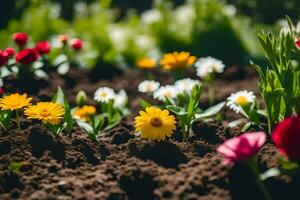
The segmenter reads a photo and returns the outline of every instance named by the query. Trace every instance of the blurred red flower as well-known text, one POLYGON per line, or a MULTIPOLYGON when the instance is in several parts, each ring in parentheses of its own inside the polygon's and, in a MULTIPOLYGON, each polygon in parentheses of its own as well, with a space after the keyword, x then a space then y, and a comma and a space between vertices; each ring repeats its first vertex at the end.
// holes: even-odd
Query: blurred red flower
POLYGON ((25 64, 30 64, 34 62, 39 58, 39 54, 37 50, 36 49, 32 49, 29 48, 25 49, 19 52, 16 56, 16 60, 18 63, 25 64))
POLYGON ((295 41, 295 43, 296 47, 300 48, 300 37, 298 37, 295 41))
POLYGON ((300 160, 300 116, 296 116, 298 117, 291 117, 287 118, 278 124, 273 133, 272 134, 272 138, 275 144, 279 151, 279 153, 287 157, 291 160, 300 160))
POLYGON ((78 51, 82 49, 83 45, 83 41, 77 38, 78 39, 73 39, 71 43, 72 48, 76 51, 78 51))
POLYGON ((1 51, 0 49, 0 66, 2 66, 6 64, 8 60, 8 55, 5 51, 1 51))
POLYGON ((51 46, 49 42, 45 41, 40 41, 42 42, 38 42, 35 47, 36 50, 41 54, 48 54, 50 52, 51 48, 51 46))
POLYGON ((16 32, 18 33, 14 33, 12 37, 14 42, 18 45, 21 46, 23 46, 27 44, 29 38, 28 37, 26 33, 20 32, 16 32))
POLYGON ((8 55, 6 56, 11 57, 15 55, 15 51, 16 52, 14 48, 10 47, 7 48, 3 51, 8 55))

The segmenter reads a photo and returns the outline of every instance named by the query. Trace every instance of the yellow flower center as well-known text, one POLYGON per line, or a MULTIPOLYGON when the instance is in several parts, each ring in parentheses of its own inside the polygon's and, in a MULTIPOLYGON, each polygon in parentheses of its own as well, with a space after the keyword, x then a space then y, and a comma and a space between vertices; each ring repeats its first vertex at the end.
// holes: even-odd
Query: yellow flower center
POLYGON ((165 97, 171 98, 172 96, 172 92, 168 91, 167 90, 164 94, 165 97))
POLYGON ((161 118, 157 117, 152 117, 150 120, 150 124, 155 127, 159 127, 162 126, 163 122, 162 122, 161 118))
POLYGON ((41 116, 46 117, 50 116, 50 113, 48 109, 44 108, 40 111, 41 116))
POLYGON ((104 98, 108 96, 109 95, 105 92, 101 92, 103 93, 100 93, 100 97, 104 98))
POLYGON ((147 92, 151 92, 153 89, 151 84, 147 84, 149 85, 146 85, 146 90, 147 92))
POLYGON ((235 104, 239 105, 243 105, 248 104, 248 101, 246 97, 244 96, 240 96, 235 100, 235 104))

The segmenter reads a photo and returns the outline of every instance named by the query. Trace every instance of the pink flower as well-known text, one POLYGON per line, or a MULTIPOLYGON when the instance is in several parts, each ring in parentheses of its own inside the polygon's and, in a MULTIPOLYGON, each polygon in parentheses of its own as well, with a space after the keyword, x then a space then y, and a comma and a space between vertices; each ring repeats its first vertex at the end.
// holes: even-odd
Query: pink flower
POLYGON ((224 164, 234 163, 238 162, 245 161, 255 156, 259 151, 266 141, 266 134, 263 132, 254 132, 252 133, 246 133, 234 138, 230 139, 226 141, 221 145, 217 148, 217 152, 223 156, 224 158, 224 164))
POLYGON ((283 121, 279 123, 272 134, 272 138, 275 144, 279 151, 279 153, 287 157, 292 160, 300 160, 300 116, 296 116, 298 117, 293 117, 287 118, 283 121))
POLYGON ((51 46, 49 42, 45 41, 40 41, 42 42, 38 42, 35 47, 36 50, 41 54, 48 54, 50 52, 51 48, 51 46))
POLYGON ((29 38, 28 37, 26 33, 20 32, 16 32, 18 33, 14 33, 12 37, 14 42, 18 45, 22 47, 23 46, 27 44, 29 38))
POLYGON ((72 48, 76 51, 78 51, 82 49, 83 45, 83 41, 79 39, 73 39, 71 43, 72 48))
POLYGON ((0 66, 2 66, 6 64, 8 60, 8 55, 5 51, 1 51, 0 49, 0 66))
POLYGON ((14 48, 10 47, 7 48, 3 51, 8 55, 6 56, 11 57, 15 55, 15 51, 16 52, 14 48))
POLYGON ((25 49, 19 52, 16 56, 16 61, 19 63, 26 64, 30 64, 38 60, 39 56, 39 54, 37 50, 36 49, 32 49, 26 48, 28 49, 25 49))
POLYGON ((295 40, 295 44, 297 48, 300 48, 300 37, 299 37, 295 40))

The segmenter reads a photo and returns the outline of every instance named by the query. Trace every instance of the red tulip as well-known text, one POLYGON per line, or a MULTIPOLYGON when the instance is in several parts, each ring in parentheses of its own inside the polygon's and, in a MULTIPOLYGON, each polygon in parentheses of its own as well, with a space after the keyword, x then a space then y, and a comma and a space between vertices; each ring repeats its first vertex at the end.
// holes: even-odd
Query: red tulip
POLYGON ((51 46, 49 42, 45 41, 40 41, 42 42, 38 42, 35 47, 35 48, 41 55, 46 54, 48 54, 50 52, 51 48, 51 46))
POLYGON ((83 45, 83 41, 79 39, 73 39, 71 43, 72 48, 76 51, 78 51, 82 49, 83 45))
POLYGON ((28 37, 26 33, 20 32, 16 32, 18 33, 14 33, 12 37, 13 37, 13 41, 18 45, 22 47, 23 46, 27 44, 29 38, 28 37))
POLYGON ((26 48, 28 49, 25 49, 19 52, 16 56, 16 60, 18 63, 25 64, 30 64, 38 60, 39 56, 39 54, 37 50, 36 49, 32 49, 26 48))
POLYGON ((5 51, 1 51, 0 49, 0 66, 2 66, 6 64, 8 60, 8 55, 5 51))
POLYGON ((3 51, 8 55, 6 56, 11 57, 15 55, 15 51, 16 52, 14 48, 10 47, 7 48, 3 51))
POLYGON ((285 156, 292 160, 300 160, 300 116, 296 116, 298 117, 293 117, 287 118, 283 121, 279 123, 272 134, 272 138, 275 144, 278 149, 280 154, 285 156))
POLYGON ((248 160, 256 155, 264 144, 266 140, 266 134, 263 132, 256 132, 252 133, 246 133, 234 138, 230 139, 226 141, 221 145, 217 148, 217 152, 223 156, 224 158, 224 164, 234 163, 248 160))

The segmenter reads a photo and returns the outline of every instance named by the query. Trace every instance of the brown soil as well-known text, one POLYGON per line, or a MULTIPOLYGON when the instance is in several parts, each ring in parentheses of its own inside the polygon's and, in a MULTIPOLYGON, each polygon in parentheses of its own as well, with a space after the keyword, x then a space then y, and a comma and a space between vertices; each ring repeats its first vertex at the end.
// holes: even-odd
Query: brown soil
MULTIPOLYGON (((0 199, 131 199, 135 200, 154 199, 260 199, 251 172, 242 164, 226 166, 222 165, 222 158, 215 152, 215 148, 227 139, 239 134, 240 128, 229 128, 227 123, 240 117, 228 109, 222 110, 223 120, 220 124, 214 121, 194 123, 193 129, 195 134, 190 137, 188 142, 179 142, 180 136, 175 133, 173 138, 167 141, 158 143, 147 141, 133 135, 133 118, 139 109, 139 98, 152 99, 144 95, 137 93, 137 85, 143 78, 139 72, 129 69, 125 74, 116 76, 109 80, 98 80, 95 72, 72 70, 68 75, 61 77, 53 73, 51 75, 51 82, 36 80, 32 83, 21 83, 11 78, 6 80, 8 92, 23 91, 30 92, 36 101, 41 100, 49 100, 56 89, 57 85, 61 85, 73 105, 76 93, 81 89, 85 90, 91 99, 95 90, 100 86, 110 86, 116 89, 125 88, 129 96, 129 105, 133 113, 124 119, 115 127, 111 130, 101 134, 97 142, 93 142, 76 126, 72 135, 54 136, 42 126, 28 121, 23 122, 24 131, 17 131, 13 122, 8 132, 1 131, 0 140, 0 199), (14 173, 8 169, 11 162, 17 162, 22 163, 20 169, 14 173)), ((232 67, 227 69, 222 79, 218 78, 216 85, 217 89, 217 98, 219 102, 225 100, 230 93, 243 89, 253 90, 257 93, 257 83, 258 79, 255 72, 249 68, 242 68, 232 67)), ((266 180, 267 186, 271 193, 273 199, 298 199, 300 180, 289 176, 281 176, 266 180)), ((261 171, 276 166, 276 150, 269 140, 260 153, 259 160, 261 171)), ((164 84, 172 81, 166 74, 156 73, 155 76, 164 84)), ((201 106, 208 107, 206 91, 201 101, 201 106)), ((94 104, 90 99, 89 103, 94 104)))

